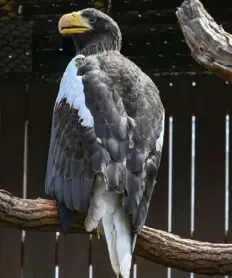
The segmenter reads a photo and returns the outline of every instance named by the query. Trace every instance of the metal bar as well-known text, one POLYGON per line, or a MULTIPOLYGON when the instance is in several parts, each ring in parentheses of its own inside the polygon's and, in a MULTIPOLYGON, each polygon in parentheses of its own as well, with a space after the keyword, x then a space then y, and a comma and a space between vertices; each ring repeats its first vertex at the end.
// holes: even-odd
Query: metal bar
MULTIPOLYGON (((173 118, 171 115, 169 118, 169 147, 168 174, 168 232, 172 232, 172 200, 173 178, 173 118)), ((171 278, 172 275, 171 268, 168 268, 167 270, 167 274, 168 278, 171 278)))
POLYGON ((135 262, 133 265, 133 278, 137 278, 137 265, 135 262))
POLYGON ((24 132, 24 151, 23 168, 23 198, 26 198, 27 196, 27 186, 28 170, 27 168, 28 164, 28 127, 29 123, 28 119, 25 123, 24 132))
POLYGON ((59 278, 59 267, 58 254, 59 246, 60 232, 56 232, 56 238, 55 253, 55 278, 59 278))
POLYGON ((92 257, 92 234, 90 234, 89 237, 89 247, 88 251, 89 251, 88 257, 89 263, 89 278, 92 278, 93 276, 93 272, 92 257))
MULTIPOLYGON (((27 189, 28 171, 28 131, 29 121, 27 120, 25 121, 24 130, 24 148, 23 167, 23 198, 25 199, 27 196, 27 189)), ((23 230, 22 229, 21 240, 21 277, 24 277, 24 245, 26 234, 27 233, 23 230)), ((28 90, 28 86, 26 86, 26 91, 28 90)))
MULTIPOLYGON (((229 192, 229 157, 230 149, 229 145, 230 137, 230 116, 227 114, 225 117, 225 242, 228 242, 228 238, 229 224, 229 197, 230 199, 229 192)), ((228 275, 225 275, 225 278, 228 278, 228 275)))
POLYGON ((230 121, 230 116, 227 114, 225 118, 225 235, 227 236, 229 228, 229 156, 230 148, 229 150, 230 132, 230 127, 229 129, 230 121))
POLYGON ((191 237, 195 236, 194 235, 195 229, 195 152, 195 147, 196 129, 196 117, 194 116, 192 116, 192 127, 191 146, 191 226, 191 237))
POLYGON ((55 278, 59 278, 59 266, 56 266, 55 269, 55 278))
MULTIPOLYGON (((191 206, 190 215, 191 213, 190 220, 191 238, 195 237, 194 236, 195 230, 195 153, 196 155, 195 147, 196 129, 196 117, 194 116, 192 116, 191 125, 191 206)), ((190 278, 192 278, 194 277, 194 273, 190 273, 190 278)), ((195 86, 194 84, 193 86, 195 86)))

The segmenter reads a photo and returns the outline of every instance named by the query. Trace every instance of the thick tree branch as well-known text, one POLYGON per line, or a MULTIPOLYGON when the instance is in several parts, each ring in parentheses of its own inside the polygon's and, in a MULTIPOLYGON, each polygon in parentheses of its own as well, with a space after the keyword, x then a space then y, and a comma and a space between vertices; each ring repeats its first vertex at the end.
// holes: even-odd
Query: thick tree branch
MULTIPOLYGON (((181 238, 175 235, 162 231, 144 227, 138 238, 135 254, 162 265, 180 269, 186 271, 191 271, 196 273, 213 275, 222 274, 232 275, 232 244, 221 244, 205 243, 181 238)), ((33 229, 43 231, 57 231, 59 228, 59 220, 57 214, 55 202, 50 200, 38 199, 34 200, 18 198, 3 190, 0 190, 0 226, 29 230, 33 229)), ((77 214, 77 224, 72 226, 72 232, 85 232, 84 227, 84 223, 85 215, 77 214)))
MULTIPOLYGON (((207 12, 199 0, 187 0, 183 2, 181 7, 177 10, 176 14, 186 41, 191 51, 192 56, 197 62, 211 71, 216 73, 230 82, 232 82, 232 37, 229 33, 225 32, 223 28, 216 23, 213 19, 207 12)), ((220 3, 219 6, 220 9, 220 3)))

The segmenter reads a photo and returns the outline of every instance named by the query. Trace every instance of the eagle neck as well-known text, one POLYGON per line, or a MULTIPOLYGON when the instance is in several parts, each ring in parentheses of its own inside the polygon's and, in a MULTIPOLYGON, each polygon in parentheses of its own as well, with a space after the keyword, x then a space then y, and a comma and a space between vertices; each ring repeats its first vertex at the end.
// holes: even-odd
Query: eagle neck
POLYGON ((81 43, 76 41, 74 41, 75 43, 76 51, 76 55, 81 55, 88 56, 96 54, 99 54, 104 52, 113 50, 114 51, 119 51, 120 53, 121 45, 121 38, 120 36, 118 37, 100 37, 94 41, 86 43, 85 45, 81 45, 81 43))

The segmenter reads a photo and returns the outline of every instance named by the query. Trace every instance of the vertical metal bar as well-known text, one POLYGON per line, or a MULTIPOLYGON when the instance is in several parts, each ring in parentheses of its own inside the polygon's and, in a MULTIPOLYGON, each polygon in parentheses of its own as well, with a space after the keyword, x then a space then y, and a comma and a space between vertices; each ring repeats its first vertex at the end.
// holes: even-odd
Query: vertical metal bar
POLYGON ((26 198, 27 196, 27 184, 28 172, 27 168, 28 164, 28 127, 29 123, 28 119, 25 123, 24 132, 24 152, 23 169, 23 198, 26 198))
POLYGON ((227 113, 225 120, 225 235, 227 236, 229 228, 229 150, 230 152, 229 147, 230 135, 229 137, 230 130, 229 126, 230 122, 230 117, 227 113))
POLYGON ((88 255, 89 265, 89 278, 92 278, 93 277, 93 273, 92 258, 92 234, 90 234, 89 237, 89 248, 88 252, 89 251, 88 255))
MULTIPOLYGON (((168 232, 172 232, 172 198, 173 180, 173 118, 171 115, 169 118, 169 147, 168 174, 168 232)), ((171 278, 172 275, 171 268, 168 268, 167 273, 168 278, 171 278)))
MULTIPOLYGON (((28 113, 28 109, 27 104, 26 106, 25 120, 24 131, 24 147, 23 166, 23 198, 27 198, 27 191, 28 173, 28 131, 29 123, 27 115, 28 113)), ((26 234, 26 233, 23 229, 21 236, 21 277, 23 278, 24 276, 24 245, 26 234)), ((29 84, 27 83, 26 82, 25 86, 26 104, 28 100, 29 84)))
POLYGON ((137 278, 137 265, 135 262, 133 265, 133 278, 137 278))
MULTIPOLYGON (((195 147, 196 129, 196 117, 194 116, 192 116, 191 125, 191 208, 190 212, 191 214, 190 219, 191 238, 195 237, 194 236, 195 230, 195 153, 196 155, 195 147)), ((192 278, 194 277, 194 273, 190 273, 190 278, 192 278)))
POLYGON ((55 278, 59 278, 59 266, 56 266, 55 269, 55 278))
MULTIPOLYGON (((229 224, 229 197, 230 199, 229 192, 229 157, 230 149, 229 145, 230 139, 230 116, 227 114, 225 117, 225 242, 228 242, 227 236, 228 238, 229 224)), ((228 278, 227 274, 224 278, 228 278)))
POLYGON ((89 278, 92 278, 93 276, 93 269, 92 265, 93 264, 89 265, 89 278))
POLYGON ((196 117, 194 116, 192 116, 192 127, 191 146, 191 237, 195 236, 194 235, 195 229, 195 147, 196 129, 196 117))
MULTIPOLYGON (((25 121, 24 130, 24 148, 23 167, 23 198, 25 199, 27 196, 27 187, 28 169, 28 129, 29 121, 27 120, 25 121)), ((24 244, 26 233, 23 229, 21 236, 21 277, 24 277, 23 266, 24 268, 24 244)))
MULTIPOLYGON (((27 195, 27 188, 28 170, 28 127, 29 123, 28 119, 25 123, 24 132, 24 150, 23 167, 23 198, 26 199, 27 195)), ((22 234, 22 242, 24 242, 25 237, 26 233, 23 229, 22 234)))
POLYGON ((55 253, 55 278, 59 278, 59 267, 58 254, 59 246, 60 232, 56 232, 56 238, 55 253))
POLYGON ((137 256, 133 255, 132 260, 132 267, 133 271, 132 272, 132 276, 133 278, 137 278, 137 262, 136 257, 137 256))

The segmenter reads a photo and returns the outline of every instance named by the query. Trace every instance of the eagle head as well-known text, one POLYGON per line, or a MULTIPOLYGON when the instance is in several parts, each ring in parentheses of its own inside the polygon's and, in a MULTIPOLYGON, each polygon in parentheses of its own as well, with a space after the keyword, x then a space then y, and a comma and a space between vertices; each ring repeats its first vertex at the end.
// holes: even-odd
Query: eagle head
POLYGON ((96 54, 100 52, 107 51, 111 50, 120 51, 121 45, 122 35, 117 23, 110 17, 104 13, 100 11, 93 8, 89 8, 82 10, 63 15, 60 19, 58 24, 58 28, 59 32, 63 35, 72 35, 76 48, 77 54, 82 54, 87 55, 96 54))

